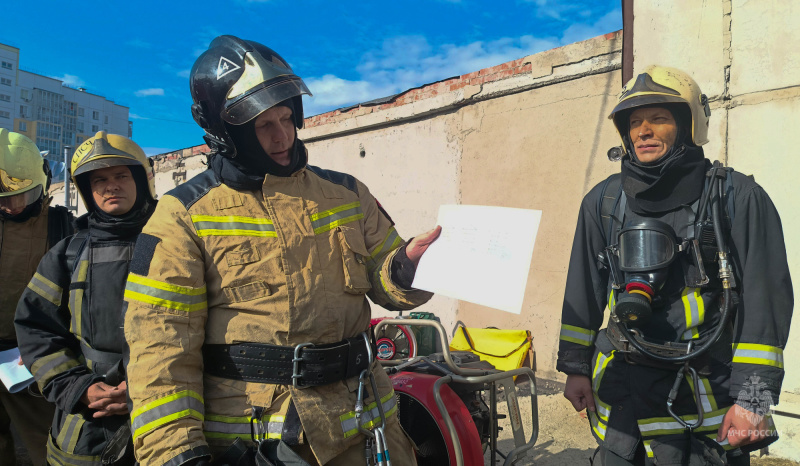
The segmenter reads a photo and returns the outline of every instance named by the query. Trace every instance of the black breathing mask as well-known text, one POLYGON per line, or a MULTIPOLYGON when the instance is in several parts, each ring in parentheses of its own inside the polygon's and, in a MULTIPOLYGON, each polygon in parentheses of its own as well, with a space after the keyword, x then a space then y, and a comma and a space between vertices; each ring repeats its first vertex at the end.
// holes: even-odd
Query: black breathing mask
POLYGON ((661 221, 647 218, 637 220, 620 229, 616 244, 607 247, 603 254, 605 260, 609 265, 612 281, 612 288, 620 291, 613 310, 613 317, 618 321, 632 327, 645 327, 653 314, 653 302, 665 284, 669 273, 669 268, 682 251, 690 252, 689 256, 698 267, 702 268, 702 262, 697 253, 696 240, 679 240, 672 227, 661 221))

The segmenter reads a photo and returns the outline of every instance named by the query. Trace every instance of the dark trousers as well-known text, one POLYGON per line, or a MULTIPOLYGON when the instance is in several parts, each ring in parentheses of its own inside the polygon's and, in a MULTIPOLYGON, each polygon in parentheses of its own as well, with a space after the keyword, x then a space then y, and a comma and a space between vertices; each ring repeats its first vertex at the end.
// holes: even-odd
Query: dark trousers
POLYGON ((53 421, 55 407, 40 395, 34 385, 28 388, 36 392, 37 397, 30 393, 27 388, 11 395, 0 382, 0 457, 2 464, 12 466, 16 465, 15 454, 15 447, 10 428, 12 424, 24 443, 33 465, 42 466, 46 464, 46 448, 50 427, 53 421))

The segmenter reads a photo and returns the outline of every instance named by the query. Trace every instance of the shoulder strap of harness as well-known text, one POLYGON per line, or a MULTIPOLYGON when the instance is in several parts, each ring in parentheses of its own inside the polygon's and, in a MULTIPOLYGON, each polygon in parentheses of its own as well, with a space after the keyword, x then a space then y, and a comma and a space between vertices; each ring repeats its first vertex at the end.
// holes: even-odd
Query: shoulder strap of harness
POLYGON ((65 253, 68 269, 72 273, 75 271, 77 259, 88 241, 89 231, 88 229, 84 229, 77 232, 72 238, 69 243, 65 253))
MULTIPOLYGON (((614 238, 614 230, 621 228, 624 219, 626 206, 626 197, 621 185, 621 175, 618 173, 611 176, 604 181, 597 207, 599 217, 600 217, 603 229, 602 233, 606 244, 611 245, 614 238)), ((731 228, 735 213, 734 204, 734 191, 731 172, 727 172, 724 190, 725 214, 730 222, 726 228, 731 228)), ((697 210, 699 204, 697 200, 689 209, 685 209, 690 217, 688 223, 696 222, 696 216, 700 214, 697 210)), ((701 198, 705 195, 709 182, 707 178, 701 198)))
POLYGON ((72 216, 67 208, 63 206, 49 206, 47 232, 48 244, 48 248, 55 246, 58 242, 72 234, 74 230, 72 224, 72 216))
POLYGON ((602 232, 605 244, 610 245, 613 240, 613 234, 615 223, 618 229, 621 226, 624 216, 626 204, 626 197, 622 189, 621 182, 621 174, 617 173, 610 176, 604 181, 600 196, 598 200, 597 210, 602 226, 602 232), (618 219, 615 218, 617 211, 621 212, 618 219))

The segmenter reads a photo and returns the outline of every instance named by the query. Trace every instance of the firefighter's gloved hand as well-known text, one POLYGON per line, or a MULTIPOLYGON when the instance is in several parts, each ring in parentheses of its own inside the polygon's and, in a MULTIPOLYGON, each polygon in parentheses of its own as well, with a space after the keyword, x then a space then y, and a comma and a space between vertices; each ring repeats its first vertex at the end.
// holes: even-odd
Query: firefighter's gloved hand
POLYGON ((418 235, 411 240, 406 247, 406 254, 409 259, 414 265, 415 267, 418 266, 420 258, 431 244, 438 238, 442 230, 441 226, 437 226, 433 229, 423 234, 418 235))
POLYGON ((736 447, 751 444, 761 440, 768 436, 770 427, 766 416, 758 416, 737 404, 734 404, 724 416, 723 421, 718 430, 717 441, 722 442, 727 438, 730 445, 736 447))
POLYGON ((568 375, 564 392, 564 396, 571 402, 576 411, 581 411, 585 409, 594 412, 595 406, 590 378, 585 375, 568 375))

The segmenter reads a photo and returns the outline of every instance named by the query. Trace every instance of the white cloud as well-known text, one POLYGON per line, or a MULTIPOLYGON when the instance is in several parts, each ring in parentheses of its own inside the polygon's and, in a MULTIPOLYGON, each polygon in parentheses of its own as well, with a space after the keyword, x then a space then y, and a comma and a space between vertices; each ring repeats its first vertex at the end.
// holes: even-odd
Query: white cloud
POLYGON ((135 92, 136 97, 153 96, 164 96, 164 88, 148 88, 146 89, 142 89, 135 92))
POLYGON ((72 87, 84 87, 86 84, 84 80, 75 75, 67 74, 62 75, 64 76, 52 76, 53 78, 62 81, 66 85, 72 87))
POLYGON ((568 44, 574 42, 586 40, 601 35, 616 31, 622 28, 622 13, 619 8, 609 12, 592 24, 588 24, 575 23, 566 28, 561 39, 561 44, 568 44))
POLYGON ((421 85, 487 68, 560 45, 557 38, 538 38, 531 36, 516 38, 504 38, 487 42, 480 41, 462 45, 447 44, 437 47, 432 47, 424 36, 401 36, 386 40, 380 48, 366 52, 356 69, 361 77, 357 80, 346 80, 330 74, 305 80, 315 97, 306 100, 306 114, 312 115, 349 105, 395 94, 421 85))
POLYGON ((182 70, 176 73, 178 77, 185 78, 189 78, 190 76, 191 70, 189 69, 184 69, 186 70, 182 70))
POLYGON ((129 113, 129 118, 135 120, 148 120, 149 118, 133 113, 129 113))

